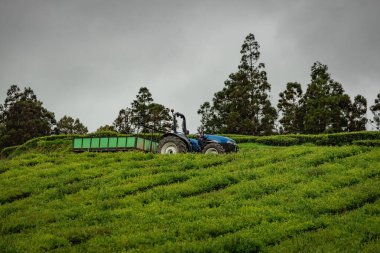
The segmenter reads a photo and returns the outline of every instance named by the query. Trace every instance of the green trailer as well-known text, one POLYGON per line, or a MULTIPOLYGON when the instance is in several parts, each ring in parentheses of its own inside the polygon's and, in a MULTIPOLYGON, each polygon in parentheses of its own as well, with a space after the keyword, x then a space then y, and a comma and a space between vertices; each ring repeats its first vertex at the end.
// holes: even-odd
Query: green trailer
POLYGON ((158 142, 139 137, 134 136, 130 136, 126 137, 124 136, 122 137, 75 137, 72 144, 74 152, 83 152, 87 151, 98 152, 126 151, 133 150, 139 150, 149 152, 157 152, 158 142))

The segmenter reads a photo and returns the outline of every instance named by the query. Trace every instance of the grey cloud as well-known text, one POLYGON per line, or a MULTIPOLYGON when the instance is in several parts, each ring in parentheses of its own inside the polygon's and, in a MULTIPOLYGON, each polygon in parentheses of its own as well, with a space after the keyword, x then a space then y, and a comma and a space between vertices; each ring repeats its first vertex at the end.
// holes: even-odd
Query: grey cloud
POLYGON ((298 81, 306 85, 309 80, 310 65, 318 59, 328 65, 333 77, 342 83, 351 95, 361 93, 372 103, 375 95, 380 89, 378 72, 380 55, 377 43, 379 39, 379 1, 295 1, 146 1, 88 1, 0 0, 0 101, 4 101, 6 89, 12 84, 32 87, 48 109, 55 112, 58 119, 65 114, 80 118, 92 131, 102 124, 111 124, 119 109, 129 105, 141 86, 147 86, 151 91, 155 100, 188 115, 190 131, 195 131, 200 121, 196 112, 202 102, 212 99, 213 93, 221 89, 228 75, 236 70, 240 60, 240 47, 247 33, 254 33, 261 46, 262 61, 266 63, 269 80, 272 84, 272 96, 274 102, 288 81, 298 81))

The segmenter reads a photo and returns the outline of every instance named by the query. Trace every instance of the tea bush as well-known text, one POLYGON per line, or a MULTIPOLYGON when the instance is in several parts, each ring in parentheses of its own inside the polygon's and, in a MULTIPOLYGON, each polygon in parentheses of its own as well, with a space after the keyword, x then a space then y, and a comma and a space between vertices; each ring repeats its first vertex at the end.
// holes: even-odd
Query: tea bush
POLYGON ((334 146, 347 145, 351 144, 356 141, 367 140, 380 140, 380 132, 376 131, 363 131, 359 132, 349 132, 329 134, 320 134, 316 135, 302 134, 275 135, 269 136, 253 136, 231 135, 226 136, 233 138, 239 143, 255 142, 264 144, 268 145, 281 146, 286 146, 302 144, 309 143, 317 145, 329 145, 334 146))
POLYGON ((299 144, 299 140, 297 138, 286 136, 265 136, 256 139, 256 142, 263 144, 275 146, 290 146, 299 144))
POLYGON ((379 147, 380 145, 380 140, 357 140, 353 141, 353 144, 363 146, 369 146, 376 147, 374 146, 379 147))
MULTIPOLYGON (((239 153, 216 156, 197 154, 161 155, 137 152, 115 153, 71 153, 71 136, 34 140, 23 148, 16 148, 7 159, 0 160, 0 252, 124 252, 331 252, 377 252, 379 248, 380 226, 380 151, 378 147, 354 145, 348 146, 317 146, 313 145, 269 146, 256 143, 241 143, 239 153)), ((295 136, 273 136, 265 140, 278 145, 293 144, 295 136)))

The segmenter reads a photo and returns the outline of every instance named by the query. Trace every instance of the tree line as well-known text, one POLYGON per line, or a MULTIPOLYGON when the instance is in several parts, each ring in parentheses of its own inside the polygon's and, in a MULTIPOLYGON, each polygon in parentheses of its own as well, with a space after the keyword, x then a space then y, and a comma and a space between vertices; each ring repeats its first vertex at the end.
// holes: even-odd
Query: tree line
MULTIPOLYGON (((260 53, 260 47, 253 34, 249 34, 245 39, 241 49, 241 60, 237 71, 229 75, 222 90, 215 93, 211 102, 205 102, 200 106, 198 113, 201 117, 200 132, 230 133, 236 134, 265 135, 276 133, 303 133, 307 134, 334 133, 346 131, 357 131, 366 130, 367 118, 367 101, 362 95, 358 95, 352 100, 344 90, 342 84, 332 79, 327 66, 317 61, 311 66, 311 80, 304 93, 301 84, 297 82, 288 82, 284 91, 279 94, 279 100, 277 104, 277 110, 271 103, 269 94, 271 86, 268 82, 264 63, 259 63, 260 53)), ((380 131, 380 92, 370 108, 374 116, 371 122, 376 129, 380 131)))
POLYGON ((68 116, 63 116, 57 123, 54 113, 46 109, 30 87, 25 88, 22 90, 16 85, 12 85, 8 90, 4 104, 0 104, 0 149, 5 147, 19 145, 30 139, 37 137, 55 134, 83 134, 88 132, 87 128, 82 124, 78 118, 74 120, 74 119, 68 116))
MULTIPOLYGON (((64 115, 58 122, 55 118, 55 114, 46 109, 30 87, 27 87, 22 90, 16 85, 12 85, 8 90, 4 104, 0 104, 0 150, 5 147, 19 145, 30 139, 42 136, 62 134, 85 134, 89 131, 78 118, 75 119, 70 116, 64 115)), ((112 125, 105 125, 98 128, 95 132, 110 131, 116 131, 120 133, 129 134, 141 132, 149 132, 154 131, 165 132, 170 130, 171 126, 171 119, 170 110, 164 106, 153 101, 152 95, 146 87, 142 87, 133 101, 130 106, 120 110, 112 125)))
MULTIPOLYGON (((353 100, 343 89, 343 85, 332 79, 327 66, 319 62, 315 62, 312 66, 310 75, 311 79, 304 93, 300 83, 296 82, 287 83, 284 91, 279 94, 279 99, 276 107, 272 105, 269 93, 272 88, 268 81, 264 63, 259 62, 260 54, 260 47, 253 34, 249 34, 245 39, 241 49, 241 60, 237 71, 229 75, 222 90, 215 93, 211 102, 205 102, 200 106, 198 113, 201 117, 199 132, 259 135, 268 135, 276 133, 305 133, 315 134, 365 130, 368 120, 366 116, 367 110, 367 100, 361 95, 355 96, 353 100)), ((3 147, 18 145, 32 138, 55 134, 87 134, 88 130, 79 119, 64 115, 60 120, 56 121, 54 113, 46 109, 29 86, 22 90, 17 85, 13 85, 8 89, 4 103, 0 105, 0 151, 3 147)), ((126 134, 155 131, 160 132, 170 131, 172 118, 168 107, 154 102, 152 95, 147 87, 141 87, 136 97, 128 107, 121 109, 112 124, 99 127, 96 131, 115 131, 126 134)), ((376 130, 380 130, 380 92, 370 109, 373 114, 373 118, 370 122, 376 130)))

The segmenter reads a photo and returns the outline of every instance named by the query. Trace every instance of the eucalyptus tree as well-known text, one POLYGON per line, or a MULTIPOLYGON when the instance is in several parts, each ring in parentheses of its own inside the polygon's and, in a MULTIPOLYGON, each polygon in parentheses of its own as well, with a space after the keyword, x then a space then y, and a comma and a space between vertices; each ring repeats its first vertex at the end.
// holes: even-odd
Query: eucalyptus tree
POLYGON ((354 99, 354 101, 351 108, 350 119, 349 127, 349 131, 361 131, 366 130, 366 125, 368 121, 367 116, 366 118, 367 108, 367 100, 361 95, 357 95, 354 99))
POLYGON ((279 94, 280 99, 279 100, 277 106, 278 109, 281 114, 280 122, 283 128, 283 133, 301 133, 303 130, 303 118, 304 116, 302 108, 303 98, 303 93, 302 88, 300 83, 294 82, 288 82, 285 90, 279 94))
POLYGON ((249 34, 245 39, 240 51, 241 55, 241 60, 237 72, 230 74, 228 79, 224 83, 224 88, 220 91, 215 93, 212 104, 208 109, 208 104, 203 104, 197 112, 202 115, 202 128, 206 127, 223 133, 233 133, 246 134, 263 135, 272 133, 274 129, 274 124, 277 117, 276 109, 271 104, 268 93, 272 87, 268 82, 264 63, 259 63, 260 53, 259 49, 260 47, 253 34, 249 34), (205 113, 205 108, 211 113, 205 113))
POLYGON ((370 109, 373 115, 373 120, 371 120, 376 130, 380 131, 380 92, 377 96, 377 97, 374 102, 375 102, 374 105, 371 106, 370 109))
POLYGON ((316 61, 311 68, 311 82, 308 86, 303 98, 303 109, 304 115, 303 124, 305 133, 310 133, 314 134, 319 133, 336 132, 349 131, 350 114, 352 106, 350 98, 345 92, 341 84, 333 80, 328 72, 328 66, 316 61))
POLYGON ((170 110, 163 105, 154 102, 152 95, 148 88, 141 86, 135 100, 133 100, 130 106, 120 110, 118 116, 114 121, 113 126, 117 132, 124 133, 146 132, 155 131, 160 131, 165 132, 170 130, 171 126, 171 119, 170 110))

